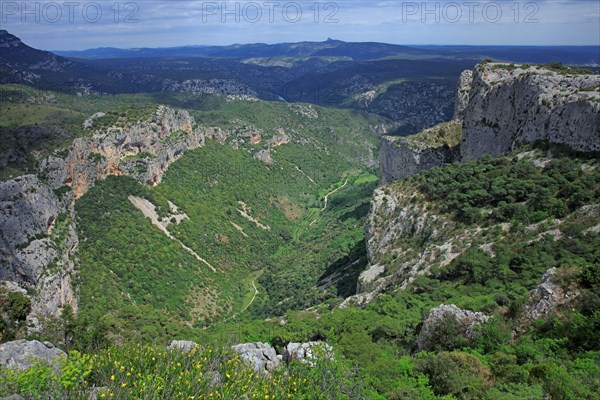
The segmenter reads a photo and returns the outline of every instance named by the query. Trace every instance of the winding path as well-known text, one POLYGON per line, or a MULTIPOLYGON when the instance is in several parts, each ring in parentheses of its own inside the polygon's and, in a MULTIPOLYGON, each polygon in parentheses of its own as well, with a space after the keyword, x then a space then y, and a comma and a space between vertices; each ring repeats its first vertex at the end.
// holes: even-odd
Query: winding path
MULTIPOLYGON (((327 194, 324 198, 324 205, 320 212, 324 212, 327 209, 329 197, 345 187, 348 183, 348 179, 346 179, 343 185, 338 188, 335 189, 327 194)), ((309 227, 313 225, 318 219, 318 217, 309 224, 309 227)))
POLYGON ((325 211, 328 205, 328 200, 329 196, 333 195, 333 194, 342 189, 347 185, 348 181, 348 179, 347 178, 343 185, 327 194, 324 199, 324 205, 322 210, 321 210, 322 212, 325 211))

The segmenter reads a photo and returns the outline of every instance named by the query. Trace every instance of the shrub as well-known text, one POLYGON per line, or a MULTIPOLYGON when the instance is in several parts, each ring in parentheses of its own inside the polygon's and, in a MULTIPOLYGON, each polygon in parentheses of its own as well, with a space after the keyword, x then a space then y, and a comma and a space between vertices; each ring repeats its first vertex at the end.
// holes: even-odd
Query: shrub
POLYGON ((429 382, 435 393, 439 395, 453 395, 460 399, 480 399, 484 396, 485 389, 491 385, 491 373, 489 367, 483 364, 480 359, 473 355, 462 352, 445 352, 433 355, 428 355, 417 360, 415 367, 415 371, 425 374, 429 377, 429 382))

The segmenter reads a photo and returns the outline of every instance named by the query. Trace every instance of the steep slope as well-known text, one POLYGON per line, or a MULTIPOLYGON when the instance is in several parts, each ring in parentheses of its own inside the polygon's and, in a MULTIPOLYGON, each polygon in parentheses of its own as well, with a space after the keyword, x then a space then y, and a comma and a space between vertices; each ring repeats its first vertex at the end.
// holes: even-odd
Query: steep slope
POLYGON ((458 159, 460 154, 460 144, 462 129, 462 121, 456 120, 440 124, 422 131, 417 134, 405 137, 391 136, 383 136, 380 151, 380 183, 384 184, 408 177, 419 171, 450 164, 458 159))
POLYGON ((553 68, 533 66, 522 66, 488 63, 483 63, 474 69, 468 104, 464 111, 463 138, 461 145, 462 160, 478 159, 483 154, 498 155, 503 154, 522 144, 537 141, 545 141, 556 144, 563 144, 576 151, 585 152, 600 151, 600 75, 588 74, 579 74, 573 69, 557 67, 553 68))
MULTIPOLYGON (((275 273, 285 262, 308 274, 286 303, 276 307, 282 310, 340 295, 337 283, 329 279, 318 295, 306 297, 307 288, 316 287, 320 278, 351 276, 364 265, 364 250, 354 250, 362 241, 361 220, 376 178, 369 173, 376 160, 377 127, 384 121, 372 116, 354 116, 345 111, 329 110, 303 104, 273 104, 261 102, 224 102, 213 111, 187 111, 143 103, 154 98, 145 96, 123 98, 131 104, 114 109, 98 97, 101 111, 64 125, 65 135, 49 139, 43 147, 38 137, 26 143, 12 131, 23 129, 14 121, 8 125, 15 137, 4 154, 22 154, 29 162, 25 165, 7 155, 6 166, 23 166, 23 172, 10 168, 0 185, 2 200, 2 279, 16 282, 34 295, 33 316, 58 315, 67 303, 77 310, 79 298, 85 314, 114 312, 113 317, 120 321, 124 307, 132 307, 160 321, 166 318, 157 311, 163 308, 175 315, 181 328, 183 320, 209 323, 241 309, 268 314, 282 298, 285 271, 275 273), (169 167, 190 150, 204 147, 207 140, 211 143, 206 150, 190 153, 169 172, 167 182, 161 182, 169 167), (262 273, 268 277, 267 287, 256 300, 255 283, 262 273), (329 228, 332 242, 317 242, 317 236, 329 228), (156 216, 151 224, 144 217, 153 206, 156 216), (329 265, 347 256, 347 260, 328 270, 329 265), (344 222, 336 226, 335 219, 344 217, 344 222), (154 274, 164 274, 169 284, 154 274)), ((81 99, 71 102, 58 93, 46 92, 44 97, 35 97, 35 105, 86 111, 92 108, 81 99)), ((12 86, 8 88, 8 110, 30 100, 29 90, 12 86)))
MULTIPOLYGON (((470 257, 473 249, 492 258, 498 259, 495 248, 513 243, 526 247, 549 234, 557 241, 567 237, 561 231, 579 219, 583 230, 597 225, 595 207, 598 200, 597 185, 598 181, 597 158, 574 160, 567 156, 555 156, 540 150, 515 153, 514 158, 486 159, 424 172, 410 179, 395 182, 376 190, 367 222, 367 247, 371 268, 360 277, 360 293, 356 299, 359 303, 368 302, 377 295, 397 288, 404 289, 418 276, 432 274, 436 271, 451 270, 466 257, 470 257)), ((540 278, 545 269, 537 272, 540 278)), ((596 236, 592 230, 589 235, 596 236)))
POLYGON ((600 148, 600 75, 556 64, 540 66, 488 63, 481 63, 473 70, 466 70, 460 76, 456 90, 454 117, 450 123, 444 123, 407 137, 384 136, 380 156, 380 182, 384 184, 398 179, 402 179, 420 171, 460 161, 478 159, 485 155, 503 155, 525 144, 540 141, 567 146, 577 152, 598 152, 600 148))
POLYGON ((0 30, 0 49, 2 49, 0 60, 0 83, 15 82, 23 82, 34 83, 40 79, 40 73, 44 71, 51 72, 64 72, 73 67, 74 63, 67 59, 49 52, 38 50, 30 47, 25 44, 18 38, 4 30, 0 30))
MULTIPOLYGON (((66 149, 59 150, 40 161, 37 174, 31 174, 0 182, 0 195, 2 207, 2 263, 1 278, 22 283, 28 288, 35 288, 39 292, 34 303, 34 313, 39 316, 56 314, 64 304, 72 304, 76 309, 76 300, 71 283, 74 273, 74 254, 78 245, 73 205, 96 181, 111 175, 130 174, 145 183, 160 181, 160 177, 169 164, 179 157, 182 151, 204 145, 203 131, 198 130, 192 131, 195 122, 187 112, 159 107, 149 119, 124 128, 116 122, 105 130, 96 130, 96 134, 90 138, 78 138, 66 149)), ((97 115, 96 123, 102 119, 97 115)))

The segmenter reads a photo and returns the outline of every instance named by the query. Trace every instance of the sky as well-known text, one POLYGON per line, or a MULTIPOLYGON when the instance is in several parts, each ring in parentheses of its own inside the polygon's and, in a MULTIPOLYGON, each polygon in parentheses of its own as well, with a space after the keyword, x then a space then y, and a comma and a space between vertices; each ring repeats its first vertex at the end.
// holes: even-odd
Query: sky
POLYGON ((338 1, 234 0, 208 1, 170 0, 166 1, 140 0, 81 1, 75 0, 41 1, 16 1, 0 0, 0 27, 19 37, 30 46, 48 50, 78 50, 101 47, 135 48, 142 47, 169 47, 191 45, 226 45, 238 43, 272 43, 310 41, 321 41, 331 38, 347 41, 371 41, 411 45, 600 45, 600 0, 551 0, 521 1, 511 0, 483 1, 467 0, 463 1, 343 0, 338 1))

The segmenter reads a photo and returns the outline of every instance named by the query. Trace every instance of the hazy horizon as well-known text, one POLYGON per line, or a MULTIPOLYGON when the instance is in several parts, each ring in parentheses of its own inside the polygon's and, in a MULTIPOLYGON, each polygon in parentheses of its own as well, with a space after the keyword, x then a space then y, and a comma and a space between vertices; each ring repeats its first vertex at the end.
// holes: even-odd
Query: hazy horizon
POLYGON ((180 1, 164 2, 155 1, 89 2, 54 2, 48 1, 28 2, 0 1, 0 17, 2 27, 33 47, 55 51, 83 50, 107 47, 127 49, 138 48, 161 48, 191 46, 217 46, 260 43, 271 44, 309 41, 320 42, 330 37, 347 42, 374 42, 413 46, 433 45, 452 46, 600 46, 600 3, 594 0, 490 1, 471 2, 449 1, 426 2, 346 0, 342 2, 288 1, 180 1))

